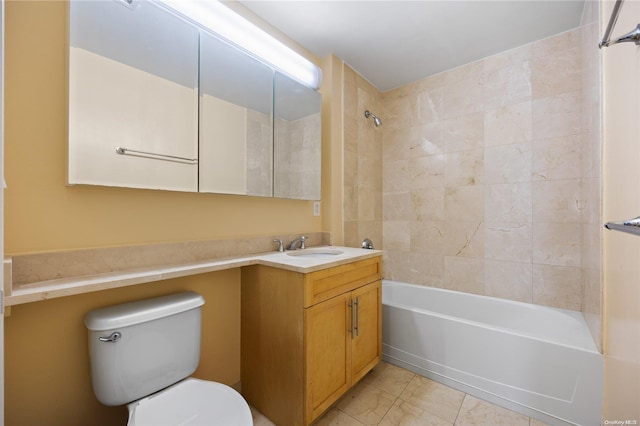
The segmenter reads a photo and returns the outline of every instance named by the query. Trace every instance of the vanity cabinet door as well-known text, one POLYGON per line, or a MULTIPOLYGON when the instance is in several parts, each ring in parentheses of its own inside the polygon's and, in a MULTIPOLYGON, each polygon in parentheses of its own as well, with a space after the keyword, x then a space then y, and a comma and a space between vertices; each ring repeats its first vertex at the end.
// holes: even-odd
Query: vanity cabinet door
POLYGON ((305 350, 306 364, 306 395, 305 424, 308 424, 323 412, 343 394, 347 391, 351 384, 351 362, 350 358, 351 350, 350 332, 351 326, 351 297, 349 292, 315 305, 305 310, 305 330, 306 346, 305 350))
POLYGON ((351 295, 352 300, 357 302, 356 309, 355 320, 357 328, 355 335, 352 340, 352 360, 351 364, 352 374, 352 382, 356 382, 381 361, 382 334, 381 319, 381 281, 377 281, 353 291, 351 295))

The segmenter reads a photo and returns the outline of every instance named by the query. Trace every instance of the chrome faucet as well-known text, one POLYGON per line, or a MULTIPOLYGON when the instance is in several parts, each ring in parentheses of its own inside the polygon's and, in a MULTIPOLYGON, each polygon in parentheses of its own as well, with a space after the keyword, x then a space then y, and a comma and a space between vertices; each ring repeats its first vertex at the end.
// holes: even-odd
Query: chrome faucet
POLYGON ((278 251, 280 252, 285 252, 283 242, 281 239, 275 239, 272 241, 278 244, 278 251))
POLYGON ((301 249, 305 249, 305 240, 309 237, 302 236, 301 237, 291 242, 288 248, 290 250, 296 250, 297 248, 301 249))

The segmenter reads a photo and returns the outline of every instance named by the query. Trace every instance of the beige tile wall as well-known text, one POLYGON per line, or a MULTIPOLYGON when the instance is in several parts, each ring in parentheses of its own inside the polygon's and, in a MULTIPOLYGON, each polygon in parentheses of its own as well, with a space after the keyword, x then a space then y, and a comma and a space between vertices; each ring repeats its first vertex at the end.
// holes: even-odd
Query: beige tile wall
POLYGON ((344 244, 348 246, 359 246, 364 238, 370 238, 374 243, 376 248, 383 248, 382 235, 382 127, 376 128, 371 118, 366 119, 363 112, 367 109, 377 115, 382 115, 381 95, 378 90, 345 64, 344 75, 344 172, 344 193, 343 206, 344 228, 344 244))
POLYGON ((599 342, 601 276, 600 259, 600 136, 599 71, 596 24, 592 24, 457 68, 378 95, 350 69, 345 76, 345 233, 349 246, 354 243, 378 224, 375 192, 379 177, 362 170, 382 159, 382 246, 385 250, 384 278, 593 313, 595 333, 599 342), (359 116, 367 103, 376 105, 384 124, 378 129, 359 116))

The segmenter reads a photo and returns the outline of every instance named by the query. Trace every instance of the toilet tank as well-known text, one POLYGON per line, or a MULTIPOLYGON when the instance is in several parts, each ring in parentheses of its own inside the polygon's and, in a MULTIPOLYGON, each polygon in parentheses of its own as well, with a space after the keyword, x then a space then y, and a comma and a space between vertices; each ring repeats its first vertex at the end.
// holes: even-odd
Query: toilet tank
POLYGON ((198 366, 200 354, 201 332, 201 307, 204 303, 204 298, 197 293, 190 291, 92 310, 83 319, 88 329, 92 384, 95 395, 100 402, 106 405, 122 405, 149 395, 183 379, 192 374, 198 366))

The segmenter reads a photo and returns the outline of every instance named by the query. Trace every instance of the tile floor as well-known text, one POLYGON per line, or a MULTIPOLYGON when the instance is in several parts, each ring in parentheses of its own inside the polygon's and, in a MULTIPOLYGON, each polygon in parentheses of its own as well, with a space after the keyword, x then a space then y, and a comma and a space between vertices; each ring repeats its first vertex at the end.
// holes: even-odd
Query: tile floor
MULTIPOLYGON (((371 425, 390 426, 394 425, 413 426, 481 426, 542 426, 546 424, 539 421, 484 401, 396 366, 383 362, 376 367, 314 424, 314 426, 356 426, 371 425)), ((274 424, 253 408, 254 426, 273 426, 274 424)))

